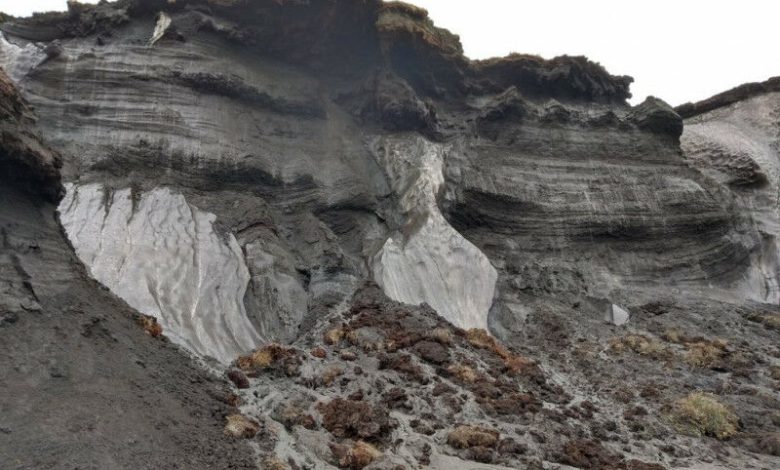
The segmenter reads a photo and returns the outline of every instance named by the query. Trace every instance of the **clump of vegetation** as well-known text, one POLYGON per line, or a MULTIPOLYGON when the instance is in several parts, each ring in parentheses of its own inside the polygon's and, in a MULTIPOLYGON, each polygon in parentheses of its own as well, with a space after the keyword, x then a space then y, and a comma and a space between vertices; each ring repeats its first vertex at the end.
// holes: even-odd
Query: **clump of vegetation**
POLYGON ((471 367, 464 365, 456 365, 452 364, 454 365, 449 366, 447 370, 450 374, 462 382, 469 383, 474 383, 478 378, 478 374, 471 367))
POLYGON ((429 333, 429 337, 443 345, 450 345, 453 340, 453 335, 450 329, 442 327, 436 327, 429 333))
POLYGON ((289 402, 279 406, 273 411, 272 418, 281 423, 289 430, 296 426, 301 426, 307 429, 311 430, 316 428, 316 422, 313 416, 307 413, 302 404, 294 402, 289 402))
POLYGON ((767 455, 780 456, 780 432, 773 433, 768 433, 760 437, 757 443, 756 450, 767 455))
POLYGON ((560 454, 555 456, 557 462, 572 466, 578 468, 621 468, 623 463, 621 456, 608 450, 599 441, 590 440, 576 439, 565 443, 562 448, 560 454))
POLYGON ((336 345, 341 342, 345 335, 344 329, 340 327, 336 327, 338 328, 334 328, 327 330, 324 334, 324 342, 329 345, 336 345))
POLYGON ((772 329, 780 331, 780 314, 774 313, 763 313, 759 314, 756 314, 749 317, 749 320, 755 322, 759 323, 763 325, 768 329, 772 329))
POLYGON ((320 378, 320 382, 326 387, 332 385, 336 378, 337 378, 343 374, 343 369, 334 366, 329 368, 322 374, 320 378))
POLYGON ((700 368, 709 368, 715 365, 728 354, 728 341, 718 338, 712 340, 700 337, 691 337, 676 329, 668 329, 663 332, 662 338, 669 342, 683 345, 686 349, 683 359, 689 366, 700 368))
POLYGON ((230 406, 234 407, 238 407, 242 404, 242 400, 239 396, 232 392, 228 392, 221 397, 222 401, 230 406))
POLYGON ((270 456, 263 459, 263 468, 266 470, 289 470, 290 466, 288 465, 280 459, 274 456, 270 456))
POLYGON ((629 351, 654 359, 668 359, 670 355, 670 351, 660 342, 656 340, 640 334, 631 334, 610 340, 610 346, 611 350, 617 353, 623 353, 629 351))
POLYGON ((142 327, 146 334, 154 338, 158 337, 162 335, 163 331, 162 327, 155 317, 147 315, 140 315, 137 320, 138 324, 142 327))
POLYGON ((712 341, 704 340, 694 342, 685 344, 687 351, 684 358, 685 362, 694 367, 707 368, 712 366, 727 354, 727 341, 721 339, 717 339, 712 341))
POLYGON ((381 338, 371 333, 368 328, 358 328, 356 329, 350 329, 349 331, 345 331, 344 336, 351 345, 356 346, 362 349, 366 352, 377 351, 384 349, 384 343, 381 338))
POLYGON ((327 353, 325 349, 321 347, 317 347, 313 349, 312 349, 310 353, 312 356, 321 359, 325 359, 323 358, 327 357, 327 353))
POLYGON ((238 364, 241 369, 249 369, 253 367, 267 368, 273 361, 275 348, 264 347, 264 348, 258 350, 247 356, 241 356, 238 360, 238 364))
POLYGON ((466 338, 471 345, 478 348, 489 350, 501 358, 507 371, 514 374, 542 374, 535 362, 528 358, 514 354, 485 330, 476 328, 466 331, 466 338))
POLYGON ((769 372, 771 377, 775 380, 776 380, 780 381, 780 366, 771 366, 769 372))
POLYGON ((337 398, 327 403, 321 402, 316 405, 316 409, 322 415, 322 426, 337 438, 365 439, 374 441, 379 440, 388 434, 397 424, 396 420, 391 420, 387 408, 380 404, 372 404, 364 401, 348 400, 337 398))
POLYGON ((512 356, 504 359, 504 364, 508 372, 512 374, 528 374, 533 371, 537 370, 537 366, 535 362, 528 358, 521 356, 512 356))
POLYGON ((274 343, 265 346, 255 351, 249 355, 239 357, 236 363, 239 368, 243 370, 260 369, 268 368, 280 360, 296 356, 296 350, 274 343))
POLYGON ((494 350, 496 346, 496 341, 486 330, 477 328, 471 328, 466 333, 466 338, 471 345, 475 347, 483 349, 494 350))
POLYGON ((228 436, 239 438, 253 438, 259 431, 259 425, 257 422, 239 414, 233 414, 226 417, 226 423, 224 429, 224 434, 228 436))
POLYGON ((359 440, 352 445, 352 447, 334 452, 338 453, 339 467, 359 470, 364 468, 383 456, 382 452, 372 445, 366 442, 359 440))
POLYGON ((685 336, 680 330, 672 328, 667 328, 661 336, 666 341, 674 343, 680 343, 684 342, 685 336))
POLYGON ((239 389, 244 389, 249 388, 250 384, 249 380, 244 373, 236 369, 232 369, 227 372, 227 376, 230 381, 239 389))
POLYGON ((395 353, 391 354, 380 354, 378 357, 380 370, 388 369, 396 371, 402 374, 409 379, 415 380, 420 383, 428 383, 428 378, 425 372, 414 360, 411 355, 399 353, 395 353))
POLYGON ((714 395, 701 392, 694 392, 678 400, 673 404, 670 418, 673 425, 678 432, 695 436, 708 436, 720 439, 726 439, 737 433, 739 426, 739 418, 730 408, 718 401, 714 395))
POLYGON ((597 358, 599 353, 600 349, 599 345, 594 342, 585 340, 574 345, 573 351, 573 355, 583 360, 592 360, 597 358))
POLYGON ((465 449, 473 447, 492 447, 497 444, 499 437, 499 432, 494 430, 479 426, 473 425, 460 425, 448 434, 447 441, 450 446, 460 449, 465 449))
POLYGON ((771 315, 767 315, 763 317, 762 322, 765 326, 776 330, 780 330, 780 315, 776 314, 771 315))

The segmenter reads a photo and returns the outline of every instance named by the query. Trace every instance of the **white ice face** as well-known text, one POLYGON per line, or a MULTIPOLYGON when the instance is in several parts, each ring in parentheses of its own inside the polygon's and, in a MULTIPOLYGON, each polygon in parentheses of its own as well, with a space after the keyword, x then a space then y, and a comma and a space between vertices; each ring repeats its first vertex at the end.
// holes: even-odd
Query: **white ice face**
POLYGON ((234 236, 217 234, 213 226, 216 216, 188 204, 183 195, 162 187, 133 196, 129 188, 110 192, 99 184, 78 185, 66 184, 67 194, 59 206, 60 220, 77 254, 96 279, 138 311, 155 316, 163 326, 165 334, 175 342, 199 354, 213 357, 225 364, 259 345, 261 338, 246 315, 243 301, 250 276, 240 248, 234 236))
POLYGON ((13 82, 18 84, 23 80, 24 76, 42 62, 47 57, 42 49, 34 44, 30 43, 23 46, 19 46, 8 41, 2 33, 0 33, 0 65, 13 82))
POLYGON ((396 192, 401 198, 401 207, 406 217, 406 232, 389 237, 373 261, 374 277, 388 296, 398 301, 414 304, 425 302, 432 307, 442 316, 457 326, 464 328, 487 328, 487 318, 494 296, 497 273, 486 256, 449 224, 441 213, 436 202, 436 195, 443 182, 443 147, 418 138, 410 144, 408 140, 386 141, 381 163, 384 167, 396 192))

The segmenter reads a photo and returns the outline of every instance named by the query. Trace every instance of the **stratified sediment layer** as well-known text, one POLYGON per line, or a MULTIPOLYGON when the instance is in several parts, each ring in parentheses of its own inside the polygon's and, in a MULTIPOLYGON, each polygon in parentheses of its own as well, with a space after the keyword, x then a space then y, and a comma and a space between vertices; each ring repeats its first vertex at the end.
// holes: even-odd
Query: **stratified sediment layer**
MULTIPOLYGON (((770 440, 772 344, 777 301, 777 105, 773 82, 677 111, 655 97, 631 108, 628 104, 630 77, 614 76, 584 57, 543 58, 518 54, 482 61, 466 59, 456 35, 435 26, 424 10, 407 4, 370 1, 123 0, 92 6, 70 3, 68 12, 3 21, 0 62, 11 78, 1 81, 9 109, 26 119, 4 119, 2 166, 14 169, 15 183, 41 200, 59 201, 64 180, 69 191, 60 204, 60 221, 78 257, 95 279, 139 312, 156 316, 166 336, 200 356, 212 356, 225 366, 244 353, 229 378, 246 388, 244 412, 259 423, 233 416, 227 431, 264 436, 251 441, 262 459, 282 456, 292 468, 325 465, 362 468, 358 455, 388 464, 453 466, 469 461, 535 468, 563 464, 615 470, 653 469, 701 462, 707 447, 682 438, 667 446, 673 428, 663 418, 680 394, 694 388, 721 391, 746 419, 745 432, 770 440), (310 406, 300 423, 263 407, 282 404, 291 389, 310 406), (664 393, 637 382, 644 395, 621 392, 625 380, 667 381, 664 393), (665 331, 681 327, 702 331, 713 311, 712 328, 727 340, 665 331), (494 431, 471 428, 504 422, 514 436, 493 442, 494 431), (735 341, 744 331, 756 342, 755 352, 735 341), (489 445, 468 445, 469 431, 490 439, 489 445), (483 331, 458 328, 487 328, 514 348, 511 352, 483 331), (402 384, 414 391, 404 405, 402 384), (364 415, 378 419, 365 427, 359 421, 364 415), (446 421, 429 416, 447 408, 446 421), (368 284, 372 299, 360 303, 368 284)), ((765 444, 730 445, 727 465, 746 461, 748 448, 767 453, 765 444)), ((18 276, 9 288, 21 309, 37 305, 18 276)))
POLYGON ((701 172, 729 188, 736 198, 741 212, 749 214, 760 236, 760 248, 753 252, 750 267, 746 273, 745 290, 750 292, 748 296, 770 303, 780 303, 780 267, 778 263, 780 252, 777 239, 780 234, 780 92, 775 91, 777 78, 766 82, 753 93, 747 95, 741 100, 726 99, 733 95, 741 96, 736 90, 713 98, 696 107, 703 112, 687 118, 681 142, 687 160, 701 172))

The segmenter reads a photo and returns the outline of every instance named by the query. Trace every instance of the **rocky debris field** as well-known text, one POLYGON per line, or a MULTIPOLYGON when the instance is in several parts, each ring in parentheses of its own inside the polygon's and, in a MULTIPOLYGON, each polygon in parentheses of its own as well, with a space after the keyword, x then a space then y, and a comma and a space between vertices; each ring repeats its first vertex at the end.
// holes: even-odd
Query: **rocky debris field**
POLYGON ((313 468, 324 463, 343 468, 443 468, 477 462, 499 468, 554 468, 558 465, 589 469, 648 469, 682 468, 714 461, 743 468, 772 469, 777 456, 780 381, 772 361, 780 352, 776 343, 778 310, 749 312, 734 306, 709 304, 683 307, 691 312, 683 322, 674 313, 680 306, 652 304, 633 311, 634 325, 614 328, 571 308, 567 316, 551 312, 513 342, 518 348, 509 348, 482 329, 462 330, 448 323, 426 306, 414 307, 388 300, 375 285, 361 288, 344 314, 325 323, 293 345, 268 344, 235 361, 226 376, 233 382, 242 414, 256 426, 250 440, 265 460, 283 468, 313 468), (718 320, 708 319, 695 308, 719 313, 718 320), (749 344, 738 339, 746 333, 757 339, 749 344), (706 335, 691 335, 689 331, 707 331, 706 335))

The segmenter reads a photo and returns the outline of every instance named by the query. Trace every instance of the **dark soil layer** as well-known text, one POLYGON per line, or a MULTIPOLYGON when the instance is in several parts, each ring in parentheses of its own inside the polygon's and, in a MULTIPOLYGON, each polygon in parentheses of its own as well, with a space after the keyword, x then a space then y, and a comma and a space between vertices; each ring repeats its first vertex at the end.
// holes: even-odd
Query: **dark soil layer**
POLYGON ((223 382, 200 370, 177 346, 146 334, 134 318, 135 312, 89 278, 62 236, 51 205, 40 203, 0 182, 0 392, 0 466, 3 470, 26 469, 236 469, 256 468, 245 443, 223 436, 223 422, 232 409, 224 402, 227 392, 223 382))

